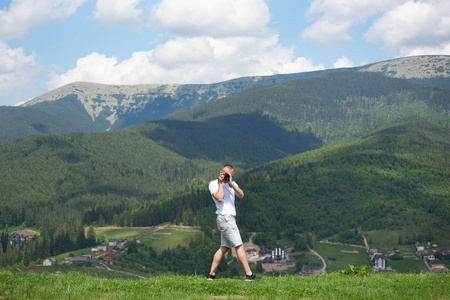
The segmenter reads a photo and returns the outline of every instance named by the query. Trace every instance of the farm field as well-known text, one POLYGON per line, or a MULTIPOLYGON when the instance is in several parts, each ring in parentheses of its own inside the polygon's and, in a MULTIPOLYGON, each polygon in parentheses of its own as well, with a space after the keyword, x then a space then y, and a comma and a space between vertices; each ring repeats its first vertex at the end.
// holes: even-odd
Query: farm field
POLYGON ((151 247, 159 253, 163 250, 169 247, 174 248, 179 244, 183 246, 188 246, 190 241, 198 234, 202 234, 199 230, 193 227, 172 225, 172 224, 167 223, 156 226, 146 227, 100 227, 94 228, 97 238, 103 235, 107 244, 109 238, 121 239, 119 238, 134 237, 147 246, 151 247))
POLYGON ((416 260, 409 258, 408 259, 396 260, 390 260, 389 263, 391 269, 397 272, 402 273, 422 273, 429 272, 425 265, 421 259, 417 260, 416 260))

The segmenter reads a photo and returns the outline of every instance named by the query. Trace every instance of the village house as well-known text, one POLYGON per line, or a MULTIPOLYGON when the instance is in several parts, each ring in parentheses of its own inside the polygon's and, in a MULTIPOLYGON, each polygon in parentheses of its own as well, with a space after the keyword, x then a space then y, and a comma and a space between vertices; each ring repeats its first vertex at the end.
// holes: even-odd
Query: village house
POLYGON ((376 253, 374 256, 372 264, 375 269, 378 270, 384 270, 386 267, 386 260, 385 255, 380 253, 376 253))
POLYGON ((57 262, 55 258, 48 258, 44 260, 43 265, 44 266, 51 266, 56 265, 56 261, 57 262))
POLYGON ((108 243, 109 247, 114 248, 112 247, 116 246, 117 242, 117 239, 109 239, 108 243))
POLYGON ((114 254, 111 252, 107 253, 106 255, 104 255, 103 259, 104 263, 112 264, 113 260, 113 258, 114 254))
POLYGON ((428 261, 435 261, 436 259, 434 255, 430 254, 424 257, 424 259, 428 261))
POLYGON ((124 251, 125 249, 124 245, 122 244, 118 244, 113 248, 116 250, 120 252, 124 251))
POLYGON ((97 248, 93 248, 92 247, 91 252, 95 254, 99 254, 103 253, 107 251, 107 246, 98 246, 97 248))
POLYGON ((69 264, 76 265, 78 263, 86 263, 89 259, 86 257, 66 257, 64 258, 63 259, 63 264, 69 264))
POLYGON ((115 254, 120 254, 124 252, 125 250, 125 246, 124 248, 123 244, 118 244, 110 251, 113 252, 115 254))
POLYGON ((27 242, 30 240, 30 236, 21 234, 15 232, 10 235, 9 235, 8 239, 11 245, 14 243, 17 246, 22 243, 27 242))

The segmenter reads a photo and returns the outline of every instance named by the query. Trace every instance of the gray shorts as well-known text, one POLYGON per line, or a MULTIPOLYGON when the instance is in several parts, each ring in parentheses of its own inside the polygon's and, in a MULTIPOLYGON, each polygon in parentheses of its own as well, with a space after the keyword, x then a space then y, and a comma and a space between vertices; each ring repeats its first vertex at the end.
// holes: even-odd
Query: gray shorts
POLYGON ((235 216, 227 215, 223 215, 217 214, 217 226, 221 233, 221 247, 233 248, 243 244, 239 230, 237 226, 235 216))

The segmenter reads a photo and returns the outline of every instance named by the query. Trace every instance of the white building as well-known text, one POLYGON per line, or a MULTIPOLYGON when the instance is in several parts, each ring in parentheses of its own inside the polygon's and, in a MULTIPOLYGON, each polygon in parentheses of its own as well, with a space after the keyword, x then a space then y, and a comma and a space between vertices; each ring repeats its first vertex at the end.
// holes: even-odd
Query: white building
POLYGON ((285 260, 286 258, 286 254, 285 247, 284 245, 276 244, 276 245, 272 247, 272 259, 275 260, 285 260))
POLYGON ((376 253, 374 256, 373 261, 373 267, 376 269, 380 270, 384 270, 386 267, 386 262, 385 255, 380 253, 376 253))
POLYGON ((45 261, 44 259, 43 266, 51 266, 56 265, 56 259, 54 258, 47 258, 45 261))

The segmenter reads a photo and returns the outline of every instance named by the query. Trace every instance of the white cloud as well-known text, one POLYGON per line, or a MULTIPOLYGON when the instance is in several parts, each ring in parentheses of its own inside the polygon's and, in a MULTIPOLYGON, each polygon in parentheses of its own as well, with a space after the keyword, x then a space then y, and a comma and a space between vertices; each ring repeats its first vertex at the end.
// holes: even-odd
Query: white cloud
POLYGON ((103 54, 93 53, 77 60, 76 67, 60 75, 53 72, 48 83, 48 88, 53 89, 66 84, 77 81, 86 81, 113 84, 171 83, 212 83, 242 76, 255 75, 270 75, 280 73, 290 73, 324 69, 323 65, 314 65, 312 61, 305 58, 298 58, 293 55, 293 49, 279 46, 277 36, 273 34, 270 38, 244 37, 233 37, 222 39, 207 37, 176 38, 158 46, 154 50, 148 51, 134 52, 130 58, 121 62, 115 57, 107 57, 103 54))
POLYGON ((138 6, 142 0, 129 0, 125 1, 121 0, 98 0, 96 4, 96 8, 94 12, 94 17, 101 19, 110 24, 117 25, 130 24, 140 24, 144 19, 142 8, 138 6))
MULTIPOLYGON (((148 51, 134 52, 130 58, 120 61, 115 57, 108 57, 104 54, 94 53, 78 59, 76 67, 62 74, 53 72, 47 84, 50 90, 75 81, 86 81, 113 84, 172 83, 212 83, 242 76, 300 72, 324 69, 324 65, 314 65, 311 60, 293 55, 293 48, 287 48, 278 44, 278 35, 270 31, 267 26, 270 20, 270 15, 266 3, 262 0, 198 0, 194 1, 176 0, 163 0, 153 6, 147 18, 152 18, 152 26, 156 26, 172 35, 172 38, 148 51)), ((115 19, 114 14, 118 12, 118 1, 97 0, 96 16, 108 20, 115 19), (108 2, 111 10, 109 19, 104 15, 108 2)), ((125 16, 141 16, 145 14, 141 8, 145 0, 137 0, 128 3, 125 16)))
POLYGON ((434 47, 426 46, 404 47, 400 48, 400 57, 408 56, 427 55, 450 55, 450 42, 445 42, 440 45, 434 47))
POLYGON ((316 20, 313 24, 305 29, 302 34, 302 38, 311 40, 322 45, 329 45, 337 43, 346 43, 351 41, 351 37, 348 31, 353 25, 366 21, 366 19, 375 15, 380 11, 384 11, 396 6, 401 3, 407 0, 343 0, 339 1, 331 0, 314 0, 306 12, 306 16, 316 20))
POLYGON ((333 63, 334 68, 341 68, 354 67, 355 65, 355 63, 345 56, 340 57, 337 61, 333 63))
POLYGON ((261 36, 266 34, 266 26, 270 19, 269 10, 267 4, 262 0, 198 0, 194 1, 178 0, 164 0, 153 8, 152 18, 161 28, 173 34, 179 35, 220 37, 239 36, 245 35, 250 36, 261 36))
POLYGON ((0 43, 0 93, 2 96, 15 95, 22 91, 24 87, 28 87, 32 84, 36 74, 42 70, 42 67, 37 65, 35 61, 35 54, 27 55, 25 54, 22 48, 11 49, 5 43, 0 43))
POLYGON ((36 25, 52 19, 65 19, 72 15, 86 0, 12 0, 8 8, 0 9, 0 40, 4 41, 13 38, 19 38, 24 36, 28 31, 28 29, 36 25))
POLYGON ((391 10, 386 12, 383 16, 376 20, 365 35, 368 41, 380 41, 384 42, 385 46, 393 50, 401 49, 401 53, 419 53, 426 49, 430 49, 434 52, 440 49, 448 51, 448 45, 450 42, 450 2, 447 0, 425 0, 421 1, 408 1, 402 5, 398 6, 391 10))
POLYGON ((356 25, 373 20, 364 36, 370 42, 382 42, 388 48, 394 51, 398 51, 401 56, 406 56, 424 54, 449 54, 450 34, 450 1, 446 0, 380 0, 376 1, 368 0, 314 0, 305 15, 315 21, 303 31, 302 38, 311 40, 322 45, 329 45, 339 43, 346 43, 351 41, 350 29, 356 25))

